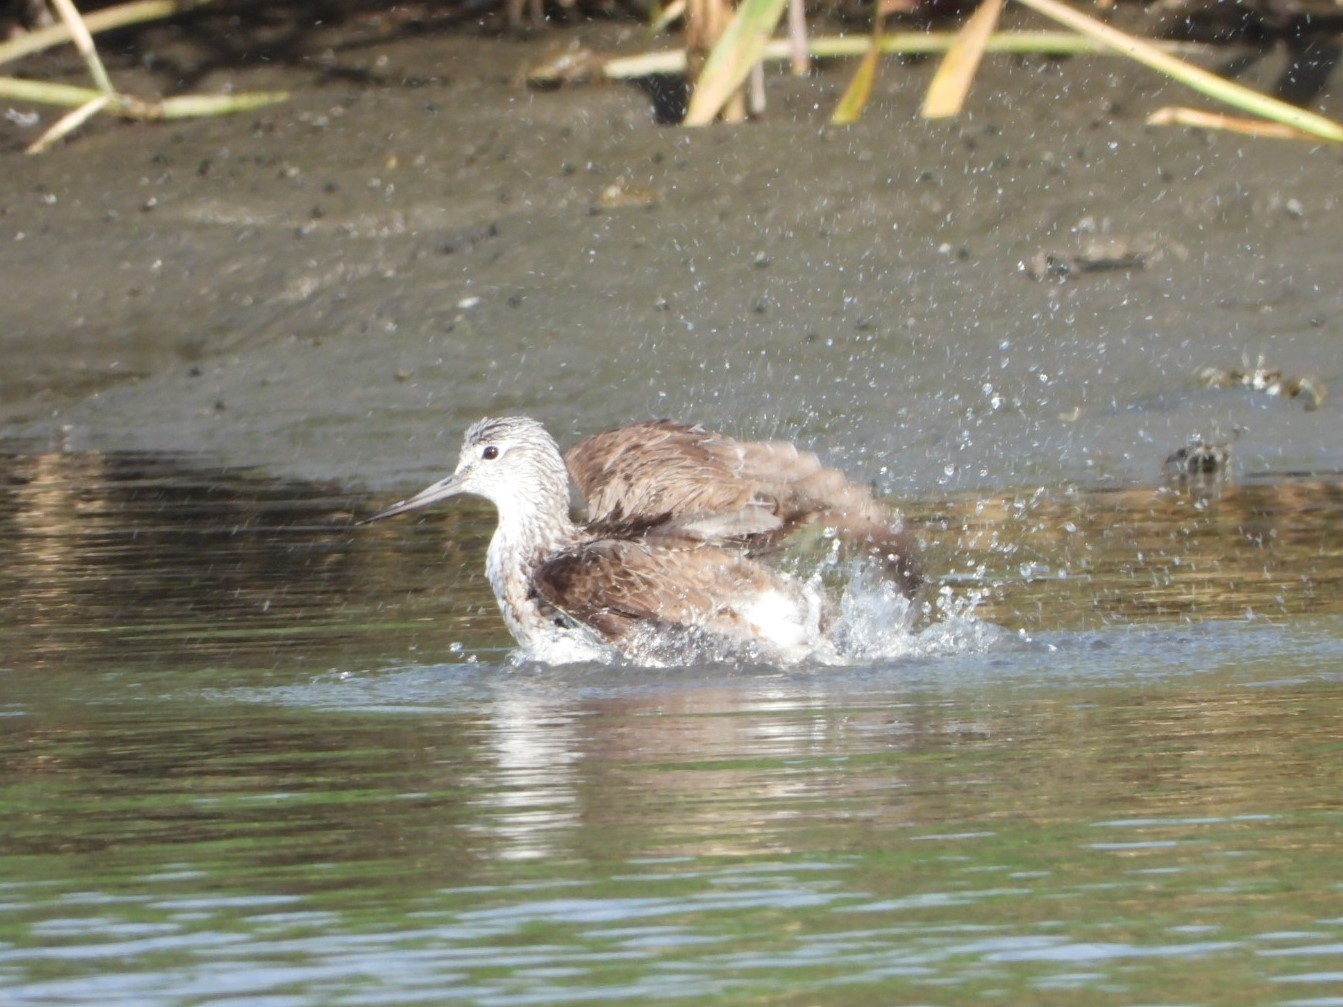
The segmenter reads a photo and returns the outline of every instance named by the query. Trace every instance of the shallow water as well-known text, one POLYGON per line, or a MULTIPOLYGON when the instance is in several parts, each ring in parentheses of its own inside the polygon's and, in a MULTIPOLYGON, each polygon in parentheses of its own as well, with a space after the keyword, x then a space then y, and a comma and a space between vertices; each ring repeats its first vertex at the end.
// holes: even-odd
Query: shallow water
POLYGON ((704 667, 647 671, 513 666, 479 568, 489 512, 451 507, 423 520, 352 529, 349 516, 368 505, 334 487, 286 484, 151 456, 9 456, 0 463, 0 766, 0 980, 7 1004, 540 1004, 593 1002, 1056 1004, 1343 1004, 1343 917, 1339 873, 1343 608, 1339 588, 1343 496, 1337 483, 1288 479, 1234 487, 1206 502, 1156 490, 924 500, 908 507, 960 612, 937 640, 903 658, 844 668, 704 667))

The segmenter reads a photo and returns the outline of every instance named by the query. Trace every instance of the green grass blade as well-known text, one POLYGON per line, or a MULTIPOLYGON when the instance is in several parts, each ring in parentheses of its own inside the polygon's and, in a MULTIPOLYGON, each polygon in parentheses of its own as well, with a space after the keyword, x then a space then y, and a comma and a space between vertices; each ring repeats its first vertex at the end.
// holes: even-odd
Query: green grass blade
MULTIPOLYGON (((994 33, 987 41, 985 51, 991 53, 1034 53, 1054 55, 1114 54, 1110 48, 1072 32, 1044 31, 1011 31, 994 33)), ((605 76, 612 79, 624 79, 662 73, 680 73, 686 70, 685 49, 669 49, 609 59, 601 65, 605 76)), ((944 53, 954 43, 956 32, 899 32, 883 34, 879 47, 881 53, 914 55, 944 53)), ((871 35, 857 36, 810 36, 806 50, 812 58, 823 59, 863 57, 872 46, 871 35)), ((762 59, 774 61, 790 59, 791 45, 788 39, 773 39, 764 45, 762 59)), ((1200 51, 1203 47, 1181 44, 1161 43, 1162 48, 1181 51, 1200 51)))
POLYGON ((745 0, 736 12, 706 61, 696 83, 683 124, 688 126, 705 125, 712 122, 734 92, 740 88, 753 67, 760 61, 766 45, 781 19, 787 0, 745 0))
POLYGON ((103 95, 93 88, 15 78, 0 77, 0 97, 43 104, 74 107, 85 107, 99 97, 108 98, 99 108, 106 106, 111 113, 132 119, 168 119, 237 113, 288 100, 289 92, 243 92, 230 94, 182 95, 156 101, 145 101, 125 94, 103 95))
POLYGON ((6 77, 0 77, 0 96, 21 101, 62 106, 77 106, 87 103, 101 93, 91 88, 65 84, 6 77))
POLYGON ((163 99, 160 104, 160 114, 163 119, 234 114, 286 101, 290 96, 288 92, 239 92, 230 94, 196 95, 183 95, 163 99))

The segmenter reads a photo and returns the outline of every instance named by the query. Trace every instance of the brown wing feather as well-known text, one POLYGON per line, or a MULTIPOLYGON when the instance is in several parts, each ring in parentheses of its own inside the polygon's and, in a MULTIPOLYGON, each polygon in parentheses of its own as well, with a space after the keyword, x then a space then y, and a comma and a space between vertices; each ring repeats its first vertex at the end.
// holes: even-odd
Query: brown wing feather
POLYGON ((582 544, 547 561, 532 577, 536 592, 546 601, 576 620, 593 627, 610 641, 618 640, 637 626, 652 623, 702 630, 725 639, 751 640, 752 634, 733 604, 772 588, 787 590, 787 583, 767 568, 729 550, 703 544, 673 550, 636 540, 601 539, 582 544))
POLYGON ((740 461, 727 449, 736 442, 693 427, 666 420, 653 420, 600 433, 576 444, 564 457, 587 506, 590 521, 599 525, 631 525, 648 527, 678 519, 754 509, 754 485, 750 479, 742 477, 740 461))
POLYGON ((851 482, 838 470, 824 467, 814 453, 801 451, 789 442, 748 442, 668 420, 653 420, 600 433, 574 445, 564 458, 585 502, 592 525, 607 534, 655 534, 717 543, 742 542, 755 554, 772 548, 795 527, 815 521, 835 528, 843 541, 876 554, 907 594, 913 595, 923 581, 913 543, 894 515, 873 497, 869 489, 851 482))

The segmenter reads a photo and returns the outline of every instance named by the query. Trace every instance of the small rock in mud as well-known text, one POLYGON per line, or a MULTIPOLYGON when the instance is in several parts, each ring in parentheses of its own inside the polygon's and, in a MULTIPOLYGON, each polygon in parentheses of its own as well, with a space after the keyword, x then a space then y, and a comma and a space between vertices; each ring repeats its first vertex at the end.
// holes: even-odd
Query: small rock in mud
POLYGON ((598 197, 597 205, 602 209, 612 209, 636 206, 652 206, 660 201, 661 195, 657 190, 633 185, 625 177, 620 177, 602 190, 598 197))
POLYGON ((563 86, 602 80, 605 76, 603 67, 605 57, 581 45, 576 40, 549 54, 539 62, 523 68, 514 78, 515 84, 543 90, 555 89, 563 86))
POLYGON ((1197 436, 1187 444, 1168 455, 1163 464, 1163 471, 1168 485, 1173 489, 1186 492, 1198 498, 1205 498, 1219 492, 1228 475, 1231 452, 1230 442, 1210 443, 1197 436))
POLYGON ((1037 281, 1066 282, 1076 274, 1120 270, 1142 270, 1150 263, 1157 261, 1167 252, 1183 256, 1184 250, 1174 245, 1165 245, 1151 237, 1133 238, 1101 235, 1088 238, 1073 252, 1043 249, 1030 258, 1019 263, 1019 269, 1037 281))
POLYGON ((487 225, 455 229, 444 233, 435 243, 436 250, 442 254, 449 255, 469 250, 483 241, 497 236, 499 232, 496 224, 492 223, 487 225))

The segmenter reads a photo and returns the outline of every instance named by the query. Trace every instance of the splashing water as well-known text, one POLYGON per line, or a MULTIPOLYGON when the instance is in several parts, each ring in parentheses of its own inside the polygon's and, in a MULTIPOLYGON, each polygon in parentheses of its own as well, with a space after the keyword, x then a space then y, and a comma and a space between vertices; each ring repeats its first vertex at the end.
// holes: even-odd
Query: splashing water
POLYGON ((1022 641, 1018 634, 979 618, 975 613, 986 592, 979 589, 961 591, 944 585, 932 600, 910 599, 873 564, 862 559, 839 563, 834 550, 804 582, 804 590, 814 604, 814 619, 773 634, 776 639, 789 639, 787 647, 767 649, 759 644, 744 646, 691 627, 650 624, 636 629, 623 654, 591 633, 579 632, 559 645, 515 649, 508 658, 512 665, 593 663, 611 666, 667 668, 733 662, 782 665, 851 666, 905 658, 970 654, 1022 641))
POLYGON ((920 656, 942 656, 980 652, 1018 640, 1017 634, 983 620, 974 613, 985 595, 981 589, 961 592, 944 585, 933 601, 910 600, 893 584, 868 565, 855 563, 844 583, 837 604, 837 616, 829 633, 845 665, 920 656))

